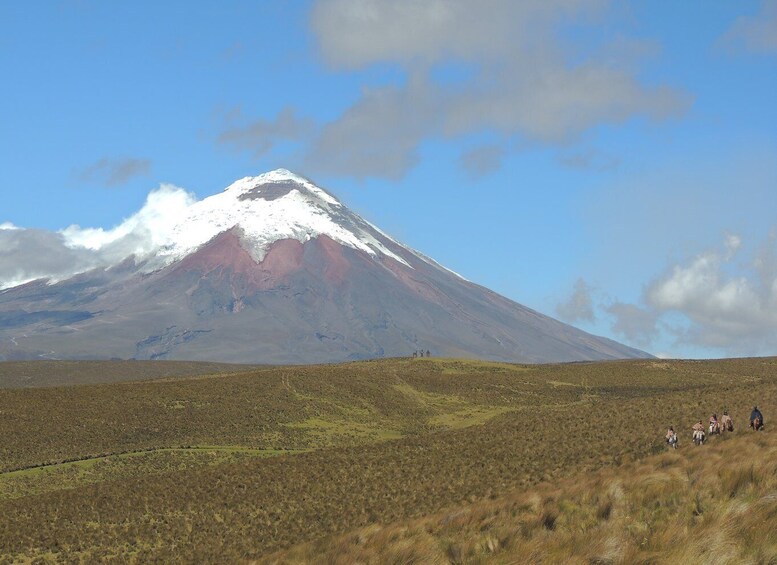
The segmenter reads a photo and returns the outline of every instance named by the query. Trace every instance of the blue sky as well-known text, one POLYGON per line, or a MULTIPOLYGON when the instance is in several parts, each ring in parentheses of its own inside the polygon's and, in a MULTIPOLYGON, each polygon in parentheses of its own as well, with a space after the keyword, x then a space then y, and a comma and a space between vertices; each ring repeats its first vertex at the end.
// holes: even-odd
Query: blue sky
MULTIPOLYGON (((160 183, 171 183, 206 198, 239 178, 283 166, 313 179, 381 228, 471 280, 577 326, 662 355, 693 358, 777 353, 777 2, 608 2, 604 0, 480 1, 339 0, 217 3, 64 1, 0 3, 0 191, 0 224, 54 233, 71 225, 111 228, 137 211, 160 183)), ((0 284, 24 266, 29 249, 0 249, 0 284)))

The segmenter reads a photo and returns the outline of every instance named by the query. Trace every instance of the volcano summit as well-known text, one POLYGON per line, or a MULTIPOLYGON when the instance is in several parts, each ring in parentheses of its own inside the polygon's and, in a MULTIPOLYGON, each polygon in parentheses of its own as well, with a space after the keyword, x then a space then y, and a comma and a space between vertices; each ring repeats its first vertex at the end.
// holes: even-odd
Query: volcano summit
POLYGON ((0 290, 0 359, 67 359, 100 358, 172 359, 262 363, 316 363, 389 356, 406 356, 419 349, 429 350, 436 356, 465 357, 523 362, 546 362, 645 357, 645 353, 579 330, 516 303, 467 280, 395 240, 348 209, 331 194, 304 178, 282 169, 240 180, 220 193, 185 207, 159 237, 153 251, 127 256, 113 263, 58 280, 42 279, 0 290))

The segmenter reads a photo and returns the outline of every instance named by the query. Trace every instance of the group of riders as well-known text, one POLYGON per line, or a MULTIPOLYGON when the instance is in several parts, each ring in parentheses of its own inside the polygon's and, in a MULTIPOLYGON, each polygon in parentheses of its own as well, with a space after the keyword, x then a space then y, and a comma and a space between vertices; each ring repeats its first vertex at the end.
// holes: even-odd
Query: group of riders
MULTIPOLYGON (((693 442, 697 445, 703 444, 706 438, 707 431, 711 435, 734 431, 734 422, 725 409, 720 420, 714 412, 709 419, 708 428, 706 428, 700 419, 692 428, 692 436, 693 442)), ((757 406, 754 406, 750 416, 750 428, 756 431, 763 430, 764 426, 763 416, 757 406)), ((667 444, 672 448, 676 449, 678 444, 678 437, 672 426, 670 426, 665 437, 667 444)))

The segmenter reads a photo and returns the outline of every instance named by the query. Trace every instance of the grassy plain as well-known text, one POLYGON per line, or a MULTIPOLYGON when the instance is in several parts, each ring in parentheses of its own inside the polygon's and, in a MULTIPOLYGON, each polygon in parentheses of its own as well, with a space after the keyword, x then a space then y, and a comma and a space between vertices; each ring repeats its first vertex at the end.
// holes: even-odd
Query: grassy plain
MULTIPOLYGON (((720 441, 721 448, 739 440, 751 406, 757 402, 768 416, 777 413, 777 358, 712 361, 639 361, 530 366, 433 359, 391 360, 311 367, 260 368, 247 373, 150 381, 0 391, 0 564, 4 560, 175 561, 225 562, 257 559, 285 548, 362 528, 390 532, 389 522, 415 520, 448 509, 503 501, 504 497, 541 496, 558 481, 640 467, 640 461, 665 449, 662 438, 668 424, 681 431, 682 448, 667 458, 691 456, 690 425, 727 407, 739 427, 733 440, 720 441)), ((514 536, 494 551, 480 552, 481 537, 449 549, 455 527, 423 541, 442 550, 443 562, 474 562, 536 539, 514 536)), ((541 501, 527 515, 553 505, 562 525, 580 517, 579 532, 594 531, 588 510, 566 515, 563 505, 541 501)), ((573 554, 594 555, 578 541, 565 543, 573 554)), ((424 562, 409 548, 405 562, 424 562)), ((371 561, 384 562, 380 552, 371 561)))
POLYGON ((78 361, 49 360, 45 361, 16 361, 0 362, 0 388, 31 388, 49 386, 63 386, 77 384, 93 384, 184 377, 221 373, 233 373, 254 370, 256 366, 221 363, 178 361, 128 361, 122 360, 100 361, 78 361))
POLYGON ((349 532, 302 544, 257 560, 266 565, 311 563, 331 565, 401 563, 488 563, 516 565, 542 563, 589 564, 687 564, 692 563, 777 564, 777 434, 745 433, 720 438, 703 447, 667 452, 630 463, 537 486, 530 490, 450 508, 422 518, 386 524, 375 523, 349 532))

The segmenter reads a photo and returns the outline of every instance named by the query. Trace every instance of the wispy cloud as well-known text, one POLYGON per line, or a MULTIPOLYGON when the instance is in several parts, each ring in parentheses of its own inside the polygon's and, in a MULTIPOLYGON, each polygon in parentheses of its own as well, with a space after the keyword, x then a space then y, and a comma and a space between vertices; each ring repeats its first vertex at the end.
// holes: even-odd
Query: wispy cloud
POLYGON ((631 343, 643 347, 649 346, 658 335, 658 314, 650 309, 631 304, 616 301, 606 306, 604 310, 614 318, 611 328, 614 333, 623 337, 631 343))
MULTIPOLYGON (((605 49, 573 64, 570 48, 558 40, 558 27, 574 20, 592 26, 606 3, 599 0, 524 2, 504 0, 431 2, 362 0, 320 0, 311 11, 311 23, 324 61, 334 70, 350 71, 380 64, 398 64, 410 76, 406 84, 366 89, 360 98, 336 120, 325 125, 312 147, 310 162, 327 165, 330 171, 361 176, 400 177, 417 162, 418 147, 425 139, 458 137, 485 131, 495 132, 508 142, 516 137, 552 144, 566 143, 599 124, 618 124, 638 115, 659 121, 682 115, 693 102, 689 93, 668 85, 650 86, 639 81, 630 59, 644 55, 645 49, 634 49, 634 57, 609 58, 605 49), (465 64, 474 70, 469 77, 453 88, 435 81, 433 70, 438 64, 465 64), (331 159, 334 146, 346 157, 331 159)), ((628 41, 619 35, 613 42, 628 41)))
POLYGON ((440 130, 440 115, 435 105, 436 99, 427 81, 423 77, 415 76, 403 87, 389 86, 364 90, 360 99, 335 121, 325 124, 309 148, 305 159, 307 167, 335 174, 344 174, 357 177, 381 177, 391 179, 398 179, 419 161, 418 146, 430 131, 440 130))
POLYGON ((556 310, 557 315, 563 320, 572 323, 584 321, 591 322, 595 321, 594 304, 592 294, 593 288, 581 278, 576 281, 572 294, 568 298, 557 305, 556 310))
POLYGON ((229 62, 237 58, 245 52, 245 44, 240 41, 236 41, 230 45, 222 51, 220 57, 223 62, 229 62))
MULTIPOLYGON (((317 0, 311 9, 310 24, 322 61, 334 72, 349 73, 387 64, 401 69, 404 79, 396 83, 364 87, 357 99, 333 120, 312 122, 288 107, 273 117, 226 128, 218 137, 218 141, 262 157, 281 141, 298 142, 302 164, 307 170, 346 176, 400 179, 420 161, 420 146, 429 139, 443 140, 462 139, 470 135, 491 134, 500 140, 498 144, 474 149, 463 154, 459 163, 469 175, 478 176, 498 169, 510 145, 529 141, 566 146, 585 132, 602 124, 619 124, 637 116, 658 122, 683 115, 694 99, 687 91, 670 85, 649 85, 639 80, 637 60, 661 50, 657 43, 614 35, 583 57, 571 42, 560 40, 560 28, 571 26, 594 28, 609 3, 605 0, 554 0, 515 2, 511 0, 457 0, 422 2, 411 0, 317 0), (452 85, 445 82, 436 71, 445 65, 467 67, 464 78, 452 85)), ((568 157, 569 165, 602 169, 614 166, 615 162, 578 155, 568 157)))
POLYGON ((576 170, 601 172, 615 170, 620 164, 620 159, 615 156, 606 154, 590 149, 561 154, 558 158, 558 162, 564 167, 576 170))
POLYGON ((723 43, 734 50, 744 50, 751 53, 768 54, 772 55, 777 54, 777 2, 773 0, 764 0, 758 13, 753 16, 742 16, 738 18, 724 35, 722 39, 723 43))
POLYGON ((103 157, 94 163, 82 169, 76 171, 75 176, 77 180, 86 183, 95 183, 110 187, 114 187, 124 184, 134 177, 146 175, 150 173, 151 167, 151 161, 147 159, 135 158, 113 158, 103 157))
POLYGON ((499 169, 507 151, 504 146, 496 144, 490 144, 473 148, 465 152, 460 156, 459 163, 467 172, 472 177, 480 177, 493 172, 499 169))
POLYGON ((240 107, 232 111, 226 116, 227 124, 216 139, 218 143, 230 146, 239 151, 249 151, 257 158, 261 157, 270 151, 278 141, 299 141, 309 139, 316 126, 312 120, 298 117, 295 109, 288 107, 283 110, 273 119, 260 119, 245 123, 240 107))

